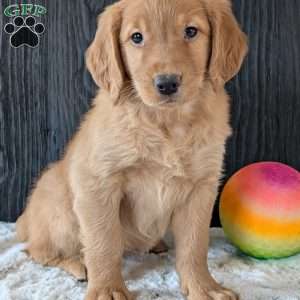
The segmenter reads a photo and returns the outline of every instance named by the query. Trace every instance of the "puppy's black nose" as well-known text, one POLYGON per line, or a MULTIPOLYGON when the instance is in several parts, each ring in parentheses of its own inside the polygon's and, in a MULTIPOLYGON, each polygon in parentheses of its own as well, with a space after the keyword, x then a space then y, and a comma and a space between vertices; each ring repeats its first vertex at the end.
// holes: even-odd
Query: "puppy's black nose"
POLYGON ((176 93, 177 92, 181 82, 181 78, 179 75, 173 74, 163 74, 161 75, 157 75, 154 80, 154 83, 155 87, 160 94, 169 96, 176 93))

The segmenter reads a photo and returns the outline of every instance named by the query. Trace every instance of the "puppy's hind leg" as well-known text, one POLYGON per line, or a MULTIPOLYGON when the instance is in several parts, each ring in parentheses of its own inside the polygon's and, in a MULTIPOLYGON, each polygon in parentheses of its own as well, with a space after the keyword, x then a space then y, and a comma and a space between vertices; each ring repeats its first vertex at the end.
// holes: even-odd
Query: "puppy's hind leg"
POLYGON ((20 242, 24 242, 28 239, 27 222, 27 218, 25 212, 18 218, 16 225, 17 237, 17 238, 19 241, 20 242))
MULTIPOLYGON (((87 281, 87 275, 86 268, 83 261, 83 257, 81 256, 66 257, 62 256, 58 253, 54 255, 54 251, 53 250, 37 248, 29 247, 26 251, 36 262, 46 266, 52 267, 56 267, 60 268, 74 276, 78 281, 87 281)), ((45 245, 43 243, 43 248, 45 245)))
POLYGON ((82 261, 81 257, 77 256, 78 257, 64 258, 57 258, 48 262, 46 266, 58 267, 69 273, 75 277, 78 281, 87 281, 87 271, 85 266, 83 262, 82 261))
POLYGON ((26 233, 27 251, 33 259, 42 264, 61 267, 81 279, 85 278, 84 273, 85 273, 83 264, 79 260, 81 245, 79 238, 79 225, 72 207, 72 197, 65 179, 66 177, 63 164, 60 162, 51 167, 48 171, 45 172, 37 183, 36 188, 34 189, 24 214, 20 219, 18 229, 21 239, 23 239, 24 226, 26 226, 26 233))

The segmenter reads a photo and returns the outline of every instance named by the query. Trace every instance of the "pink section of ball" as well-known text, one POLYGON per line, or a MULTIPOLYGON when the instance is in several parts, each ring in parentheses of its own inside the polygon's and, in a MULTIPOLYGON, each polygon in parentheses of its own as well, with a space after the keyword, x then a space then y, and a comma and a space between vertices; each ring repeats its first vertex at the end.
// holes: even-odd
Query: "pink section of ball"
POLYGON ((286 165, 280 163, 276 163, 272 162, 274 163, 264 163, 258 164, 262 175, 263 179, 265 179, 267 183, 278 188, 287 189, 292 188, 296 188, 296 189, 300 187, 300 176, 298 171, 286 165))
POLYGON ((239 188, 239 192, 244 204, 250 207, 257 212, 265 215, 274 216, 278 215, 287 217, 288 218, 300 217, 300 173, 296 170, 284 164, 273 162, 263 162, 250 165, 244 168, 234 175, 236 184, 239 188))

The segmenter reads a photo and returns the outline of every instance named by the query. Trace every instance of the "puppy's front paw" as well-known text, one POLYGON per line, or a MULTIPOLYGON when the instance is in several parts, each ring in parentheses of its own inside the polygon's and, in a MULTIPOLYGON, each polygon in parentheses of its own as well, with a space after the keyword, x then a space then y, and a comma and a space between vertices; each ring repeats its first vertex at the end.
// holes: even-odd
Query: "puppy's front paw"
POLYGON ((85 300, 132 300, 133 298, 129 291, 125 288, 110 288, 98 289, 92 288, 90 289, 89 289, 87 294, 85 298, 85 300))
POLYGON ((238 296, 232 291, 221 287, 219 289, 215 289, 207 291, 207 293, 209 296, 209 298, 207 299, 220 300, 238 300, 238 296))
POLYGON ((201 283, 199 284, 194 284, 190 286, 184 287, 183 288, 183 292, 187 297, 188 300, 237 300, 240 298, 232 291, 224 288, 216 283, 206 284, 201 283))

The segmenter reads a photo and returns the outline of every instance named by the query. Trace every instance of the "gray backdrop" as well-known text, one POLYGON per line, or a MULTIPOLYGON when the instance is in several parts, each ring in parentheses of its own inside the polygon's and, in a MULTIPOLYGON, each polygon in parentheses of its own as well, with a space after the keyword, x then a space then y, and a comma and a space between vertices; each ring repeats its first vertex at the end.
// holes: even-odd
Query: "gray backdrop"
MULTIPOLYGON (((22 210, 30 187, 42 169, 50 162, 59 158, 63 151, 65 145, 76 129, 83 113, 87 111, 95 91, 95 86, 84 66, 84 52, 94 35, 96 27, 96 18, 104 6, 114 2, 99 0, 51 0, 29 1, 47 6, 48 14, 40 19, 45 24, 46 30, 42 36, 39 47, 33 49, 26 47, 15 49, 9 45, 9 36, 3 31, 4 25, 11 20, 3 15, 4 8, 15 1, 1 0, 0 5, 0 127, 0 220, 13 222, 22 210)), ((287 163, 299 169, 300 165, 300 56, 300 0, 233 0, 234 11, 244 30, 249 35, 250 53, 241 73, 227 87, 232 99, 232 123, 234 134, 229 143, 226 160, 226 178, 241 167, 249 163, 262 160, 274 160, 287 163)), ((214 225, 218 224, 218 216, 215 212, 214 225)))

